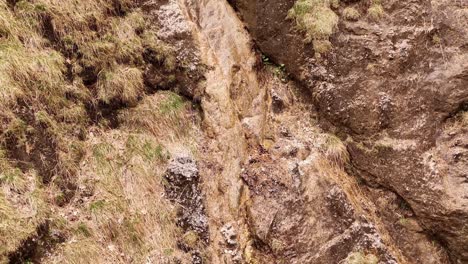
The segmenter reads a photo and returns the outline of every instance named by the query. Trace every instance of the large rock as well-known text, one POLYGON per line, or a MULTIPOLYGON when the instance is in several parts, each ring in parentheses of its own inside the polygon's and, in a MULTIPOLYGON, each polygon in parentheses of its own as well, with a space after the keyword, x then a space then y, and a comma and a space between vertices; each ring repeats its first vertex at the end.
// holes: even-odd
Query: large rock
POLYGON ((426 232, 440 239, 449 248, 454 261, 468 262, 467 234, 468 210, 466 203, 467 184, 462 172, 466 167, 467 161, 463 158, 465 132, 457 130, 453 136, 442 136, 448 119, 464 109, 468 100, 468 27, 468 11, 462 2, 452 1, 412 1, 392 0, 382 2, 385 13, 379 21, 371 20, 367 15, 368 1, 345 1, 335 12, 341 15, 345 7, 354 7, 363 15, 358 21, 348 22, 341 18, 338 31, 330 37, 333 47, 331 52, 320 57, 314 56, 313 47, 302 42, 303 33, 296 30, 293 22, 285 19, 295 1, 289 0, 263 1, 232 0, 260 49, 279 63, 284 63, 292 75, 311 90, 324 127, 344 137, 349 136, 348 144, 355 173, 374 186, 382 186, 395 192, 407 202, 426 232))
POLYGON ((186 155, 182 155, 174 158, 169 164, 165 176, 167 183, 165 186, 166 194, 169 199, 180 205, 180 209, 178 213, 177 224, 185 230, 183 231, 193 231, 206 241, 208 240, 208 222, 203 201, 203 195, 198 185, 199 183, 199 172, 195 160, 190 156, 186 155))

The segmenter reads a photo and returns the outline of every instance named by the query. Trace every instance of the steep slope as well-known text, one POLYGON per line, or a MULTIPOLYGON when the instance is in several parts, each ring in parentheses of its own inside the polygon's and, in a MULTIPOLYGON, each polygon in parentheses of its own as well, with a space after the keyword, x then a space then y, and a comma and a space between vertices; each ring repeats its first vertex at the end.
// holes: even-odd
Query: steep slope
POLYGON ((466 194, 468 189, 465 179, 466 164, 464 141, 467 136, 459 124, 454 126, 459 128, 455 133, 453 126, 465 115, 468 92, 466 36, 467 7, 465 1, 341 1, 253 1, 233 0, 232 4, 239 10, 259 48, 277 62, 284 64, 294 77, 311 90, 322 126, 346 139, 353 167, 352 173, 363 179, 369 184, 390 190, 405 200, 413 212, 407 215, 419 222, 427 233, 441 240, 451 252, 454 261, 466 262, 467 220, 466 194), (318 19, 326 12, 332 12, 339 17, 339 21, 318 19), (330 43, 324 50, 323 42, 330 43), (441 148, 447 149, 441 157, 441 148))
POLYGON ((0 263, 398 263, 466 263, 466 145, 467 133, 466 8, 459 2, 400 1, 256 0, 204 0, 82 1, 25 0, 0 2, 0 71, 2 110, 0 117, 0 263))
POLYGON ((142 262, 153 259, 160 261, 173 258, 192 259, 178 249, 174 238, 181 237, 180 228, 176 226, 174 205, 162 197, 164 186, 161 180, 170 155, 183 149, 193 148, 199 125, 198 111, 189 102, 178 94, 160 91, 169 88, 181 94, 194 96, 192 87, 196 87, 202 70, 189 64, 183 65, 173 53, 173 49, 158 38, 157 29, 140 3, 129 1, 0 1, 0 79, 1 83, 0 140, 0 263, 42 262, 63 263, 117 263, 142 262), (190 75, 190 86, 185 84, 190 75))

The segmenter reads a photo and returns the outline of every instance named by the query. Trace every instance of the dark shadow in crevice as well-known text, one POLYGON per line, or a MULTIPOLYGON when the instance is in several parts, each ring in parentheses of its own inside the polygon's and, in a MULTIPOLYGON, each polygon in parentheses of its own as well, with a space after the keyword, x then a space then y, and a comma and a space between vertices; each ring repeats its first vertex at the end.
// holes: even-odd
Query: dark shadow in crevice
POLYGON ((29 262, 36 263, 40 263, 42 258, 46 255, 46 253, 51 251, 57 244, 65 242, 66 238, 63 234, 55 232, 51 232, 50 223, 48 219, 45 222, 38 225, 34 234, 23 240, 16 250, 8 254, 8 264, 20 264, 29 262))

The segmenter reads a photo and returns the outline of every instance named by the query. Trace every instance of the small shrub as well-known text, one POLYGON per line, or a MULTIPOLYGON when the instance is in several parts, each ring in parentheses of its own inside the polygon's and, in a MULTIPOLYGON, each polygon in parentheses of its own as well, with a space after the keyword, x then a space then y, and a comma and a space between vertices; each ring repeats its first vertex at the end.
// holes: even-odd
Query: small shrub
POLYGON ((442 40, 438 34, 434 34, 432 38, 432 42, 436 45, 438 45, 442 43, 442 40))
POLYGON ((343 10, 343 16, 346 20, 353 21, 357 21, 360 17, 361 16, 359 12, 356 8, 352 7, 348 7, 343 10))
POLYGON ((287 82, 288 78, 288 73, 287 75, 286 69, 284 64, 276 65, 269 63, 270 64, 265 64, 267 69, 276 77, 280 79, 283 82, 287 82))

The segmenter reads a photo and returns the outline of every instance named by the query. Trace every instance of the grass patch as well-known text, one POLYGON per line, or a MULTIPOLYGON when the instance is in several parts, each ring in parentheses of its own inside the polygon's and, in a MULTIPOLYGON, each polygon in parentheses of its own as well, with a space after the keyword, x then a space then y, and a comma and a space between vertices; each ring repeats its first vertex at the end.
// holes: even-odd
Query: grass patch
MULTIPOLYGON (((131 243, 125 254, 142 256, 147 246, 141 246, 141 238, 150 236, 148 230, 143 230, 142 219, 151 224, 151 232, 158 228, 159 214, 153 211, 147 218, 143 218, 128 205, 132 199, 133 207, 139 201, 147 202, 147 196, 152 194, 155 202, 137 209, 160 208, 164 215, 170 215, 160 200, 159 193, 146 191, 159 183, 154 171, 167 159, 167 151, 158 143, 148 139, 138 143, 138 153, 131 157, 126 157, 110 143, 101 142, 89 148, 89 156, 85 143, 89 126, 96 123, 103 124, 103 108, 112 115, 117 111, 113 105, 134 105, 145 96, 145 72, 148 67, 155 68, 160 78, 155 84, 165 83, 169 79, 174 79, 174 72, 177 67, 174 52, 156 37, 157 33, 147 22, 145 15, 129 0, 21 0, 10 6, 7 0, 0 1, 0 184, 6 191, 0 190, 0 260, 19 245, 22 240, 32 234, 38 224, 43 222, 54 202, 63 205, 70 201, 79 180, 82 159, 87 158, 97 179, 90 179, 98 190, 96 196, 87 200, 84 212, 95 218, 86 223, 87 227, 80 225, 69 231, 76 231, 82 234, 78 243, 62 245, 58 252, 62 253, 65 259, 62 263, 107 262, 114 256, 96 244, 94 238, 104 229, 107 241, 111 241, 123 248, 131 243), (51 195, 47 197, 43 191, 47 188, 51 195)), ((187 103, 180 97, 173 96, 157 111, 149 102, 145 110, 156 112, 157 119, 151 120, 153 126, 171 132, 167 127, 176 125, 175 131, 187 133, 183 110, 187 103)), ((144 243, 165 244, 160 247, 176 247, 172 241, 174 229, 169 220, 164 220, 165 230, 160 230, 158 235, 164 243, 149 241, 144 243)))
MULTIPOLYGON (((181 237, 180 230, 176 227, 175 218, 176 210, 161 196, 164 191, 161 181, 167 152, 156 140, 153 136, 141 133, 129 133, 120 131, 105 132, 105 136, 91 139, 92 155, 87 156, 80 181, 82 186, 93 181, 93 195, 87 206, 87 210, 83 210, 81 214, 83 218, 88 214, 86 225, 89 232, 83 231, 83 227, 77 226, 73 229, 79 234, 79 241, 90 239, 97 241, 105 246, 95 245, 92 249, 101 254, 106 254, 107 261, 116 260, 115 256, 123 255, 132 257, 133 261, 144 262, 150 251, 163 255, 165 247, 174 249, 174 257, 182 254, 176 250, 175 237, 181 237), (112 248, 110 252, 108 246, 112 248)), ((67 247, 61 255, 74 255, 73 249, 67 247)))
POLYGON ((7 185, 14 190, 19 192, 23 192, 26 188, 26 182, 23 177, 24 177, 23 174, 20 169, 16 168, 11 168, 11 167, 6 170, 3 170, 0 174, 0 185, 7 185))
POLYGON ((93 213, 97 213, 104 208, 106 204, 105 200, 98 200, 93 202, 92 202, 89 207, 90 211, 93 213))
POLYGON ((368 15, 368 17, 372 20, 377 21, 381 19, 385 14, 385 12, 381 4, 381 1, 379 0, 371 0, 371 4, 367 11, 368 15))
POLYGON ((374 254, 365 254, 361 252, 353 252, 345 259, 344 263, 347 264, 376 264, 380 261, 379 260, 374 254))
POLYGON ((331 163, 336 165, 342 167, 349 162, 349 154, 345 145, 337 136, 329 134, 324 134, 321 145, 320 147, 325 156, 331 163))
POLYGON ((197 116, 193 115, 193 111, 191 107, 191 102, 187 101, 177 94, 170 92, 161 92, 149 97, 145 98, 137 107, 123 111, 119 116, 122 125, 135 132, 139 133, 145 131, 152 133, 157 138, 163 138, 170 141, 183 142, 193 137, 194 123, 198 121, 197 116))
MULTIPOLYGON (((49 214, 48 206, 45 203, 46 198, 44 192, 37 184, 34 186, 28 186, 21 194, 21 198, 22 204, 18 205, 15 202, 8 198, 8 193, 5 193, 3 189, 0 189, 0 260, 9 253, 15 251, 20 245, 22 240, 35 235, 37 226, 40 225, 49 214)), ((28 175, 29 177, 33 177, 35 175, 28 175)))
POLYGON ((306 35, 306 41, 310 42, 313 40, 329 40, 329 37, 333 34, 337 27, 339 18, 331 8, 339 3, 335 1, 323 0, 298 0, 288 14, 288 18, 294 19, 299 30, 304 31, 306 35))
POLYGON ((76 233, 77 233, 84 236, 85 237, 91 237, 92 235, 91 231, 90 230, 86 224, 82 222, 81 221, 78 225, 78 227, 76 229, 76 233))
POLYGON ((181 96, 177 94, 173 93, 169 93, 167 98, 159 105, 159 110, 162 114, 166 114, 173 113, 180 111, 184 105, 184 102, 181 96))
POLYGON ((139 69, 119 66, 115 69, 108 71, 102 71, 98 76, 97 89, 98 99, 106 103, 110 103, 115 101, 131 105, 135 105, 139 98, 141 98, 144 93, 144 89, 143 74, 139 69))
POLYGON ((158 144, 148 139, 143 138, 137 135, 130 135, 127 140, 126 147, 128 155, 141 155, 145 160, 150 162, 155 160, 162 161, 166 161, 170 158, 170 154, 165 150, 162 145, 158 144))
POLYGON ((351 21, 357 21, 360 17, 361 15, 357 9, 353 7, 347 7, 343 10, 342 14, 345 19, 351 21))

